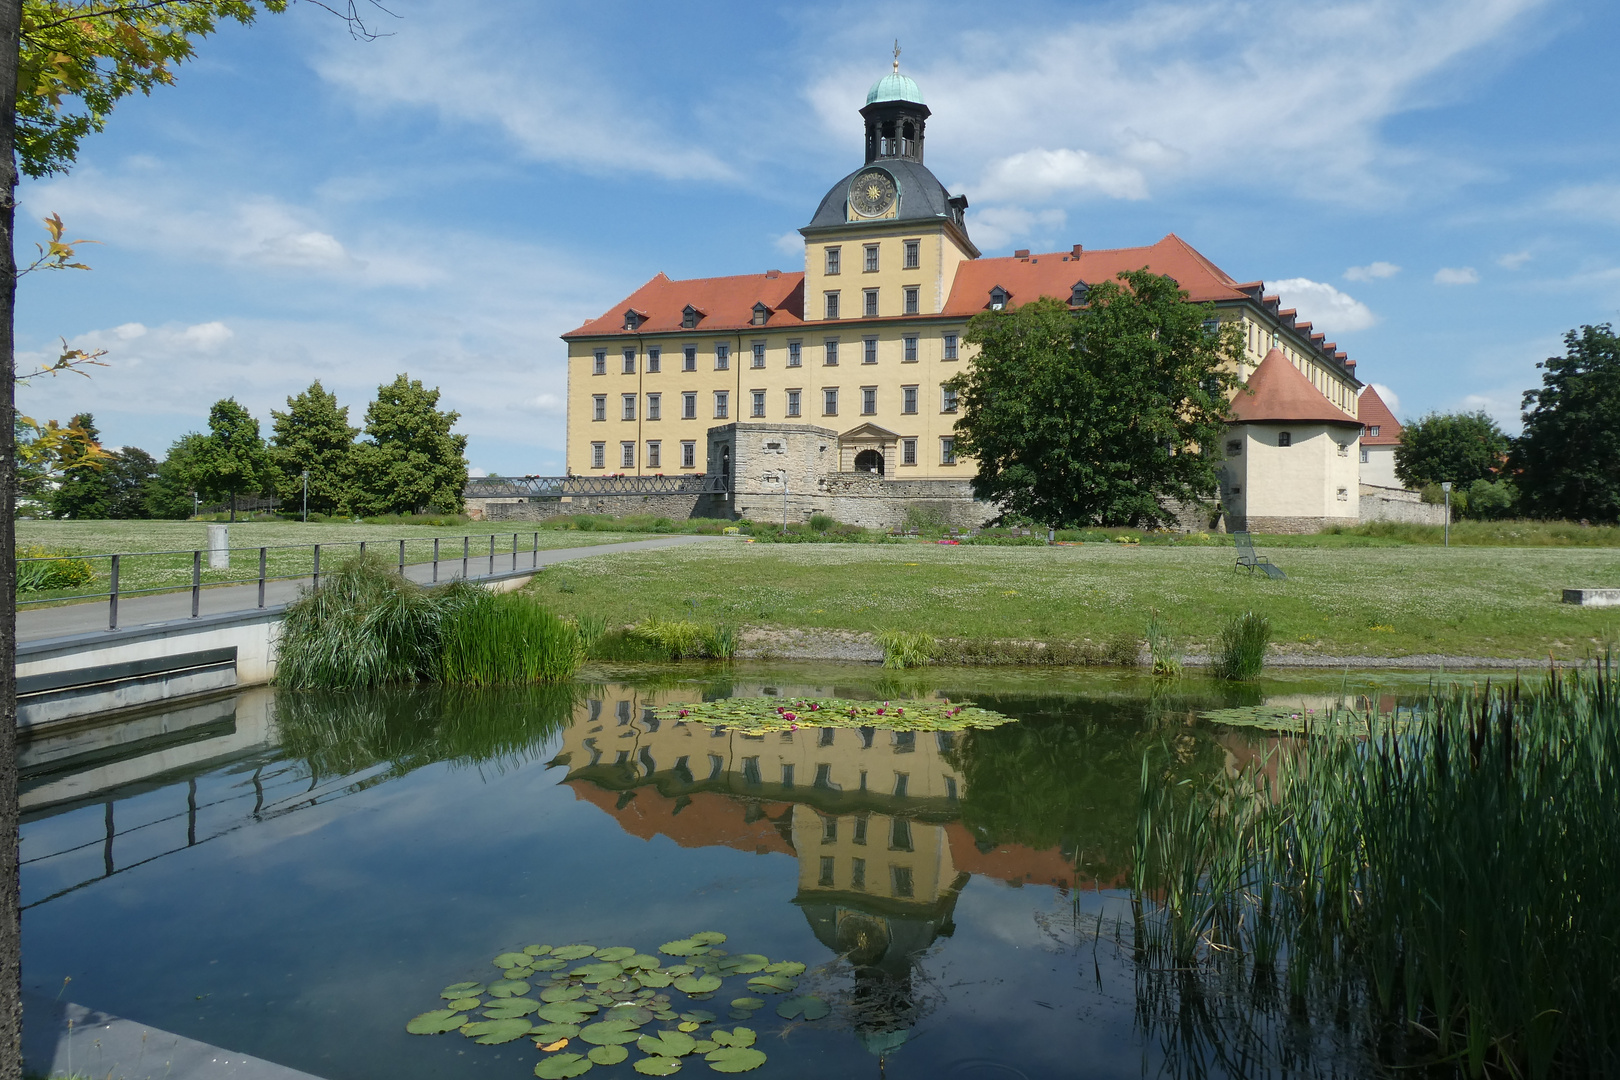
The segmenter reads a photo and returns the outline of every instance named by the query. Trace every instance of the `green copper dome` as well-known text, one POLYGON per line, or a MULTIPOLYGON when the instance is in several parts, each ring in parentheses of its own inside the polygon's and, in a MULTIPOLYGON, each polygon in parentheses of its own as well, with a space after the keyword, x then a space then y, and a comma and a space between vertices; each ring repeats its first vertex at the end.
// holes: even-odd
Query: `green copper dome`
POLYGON ((895 72, 884 76, 873 85, 869 91, 866 100, 866 104, 888 101, 906 101, 924 105, 920 90, 915 81, 907 76, 895 72))

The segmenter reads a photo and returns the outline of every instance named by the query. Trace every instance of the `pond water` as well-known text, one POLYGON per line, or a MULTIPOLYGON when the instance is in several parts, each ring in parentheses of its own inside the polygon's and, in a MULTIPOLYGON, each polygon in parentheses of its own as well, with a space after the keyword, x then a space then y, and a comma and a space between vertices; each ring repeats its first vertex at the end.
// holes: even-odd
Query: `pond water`
MULTIPOLYGON (((256 691, 35 742, 22 748, 24 977, 26 987, 336 1080, 378 1077, 527 1078, 543 1055, 528 1039, 484 1047, 461 1035, 410 1036, 405 1021, 442 1005, 442 986, 501 978, 490 958, 531 944, 629 946, 646 953, 703 930, 726 934, 725 950, 808 964, 801 986, 833 1005, 831 1016, 808 1023, 779 1018, 774 996, 748 1021, 768 1059, 752 1076, 1018 1077, 1266 1074, 1263 1065, 1225 1063, 1195 1038, 1145 1022, 1128 950, 1116 942, 1116 919, 1129 926, 1128 878, 1143 751, 1165 743, 1188 776, 1232 768, 1265 751, 1274 736, 1197 721, 1199 711, 1260 702, 1321 709, 1347 693, 1347 676, 1306 674, 1241 688, 1189 680, 1167 685, 1129 674, 936 671, 895 680, 868 666, 737 666, 600 672, 572 687, 521 691, 397 691, 353 696, 256 691), (759 737, 654 719, 653 708, 668 703, 760 694, 971 700, 1019 719, 995 730, 945 734, 803 728, 759 737)), ((1393 702, 1425 679, 1355 677, 1355 689, 1393 702)), ((726 1025, 730 998, 752 994, 741 974, 701 1004, 726 1025)), ((634 1077, 631 1059, 586 1075, 634 1077)), ((703 1061, 687 1057, 682 1072, 711 1075, 703 1061)))

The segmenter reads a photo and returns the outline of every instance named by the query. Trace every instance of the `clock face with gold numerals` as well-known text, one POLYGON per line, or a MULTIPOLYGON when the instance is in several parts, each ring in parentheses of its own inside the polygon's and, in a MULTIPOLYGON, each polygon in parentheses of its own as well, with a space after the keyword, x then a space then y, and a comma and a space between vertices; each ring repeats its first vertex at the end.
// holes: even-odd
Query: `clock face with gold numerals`
POLYGON ((880 168, 872 168, 863 171, 854 178, 849 189, 849 203, 856 215, 864 217, 879 217, 889 211, 897 197, 897 187, 893 178, 887 171, 880 168))

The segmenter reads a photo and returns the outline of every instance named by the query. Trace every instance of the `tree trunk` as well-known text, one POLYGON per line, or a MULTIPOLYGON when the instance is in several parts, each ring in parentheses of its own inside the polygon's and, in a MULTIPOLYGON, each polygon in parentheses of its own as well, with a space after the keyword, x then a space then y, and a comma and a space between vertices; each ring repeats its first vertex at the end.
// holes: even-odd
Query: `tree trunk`
POLYGON ((15 153, 16 97, 22 0, 0 0, 0 385, 0 420, 5 433, 0 442, 0 492, 5 502, 0 530, 0 1080, 19 1080, 22 1074, 21 1017, 19 861, 15 675, 16 616, 15 569, 15 507, 16 503, 14 322, 16 283, 14 252, 15 200, 17 169, 15 153))
POLYGON ((237 497, 234 491, 230 495, 230 512, 229 521, 234 524, 236 520, 236 501, 237 497))

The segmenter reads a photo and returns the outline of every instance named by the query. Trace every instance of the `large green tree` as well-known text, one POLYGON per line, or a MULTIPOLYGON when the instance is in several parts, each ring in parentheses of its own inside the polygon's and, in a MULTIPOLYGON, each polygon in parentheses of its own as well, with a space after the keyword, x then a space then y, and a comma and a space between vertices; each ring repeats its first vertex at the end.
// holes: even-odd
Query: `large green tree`
MULTIPOLYGON (((104 457, 84 457, 63 468, 54 489, 46 497, 53 517, 86 520, 98 520, 110 517, 111 498, 108 489, 108 471, 112 460, 104 457)), ((81 430, 89 442, 99 445, 100 434, 91 413, 80 413, 71 418, 70 427, 81 430)))
POLYGON ((1430 414, 1405 426, 1395 452, 1395 470, 1398 477, 1409 489, 1449 481, 1464 489, 1480 479, 1493 480, 1501 469, 1512 442, 1495 421, 1483 411, 1468 413, 1430 414))
POLYGON ((1543 371, 1543 387, 1524 393, 1523 433, 1516 443, 1511 462, 1516 471, 1521 504, 1532 516, 1615 523, 1620 517, 1620 343, 1610 323, 1570 331, 1565 335, 1566 354, 1537 364, 1543 371))
POLYGON ((212 498, 228 498, 231 502, 231 520, 235 520, 236 501, 242 494, 258 494, 274 481, 274 472, 267 448, 261 436, 258 421, 233 397, 217 401, 210 409, 209 431, 194 465, 194 476, 203 495, 212 498))
POLYGON ((451 433, 459 413, 437 410, 440 393, 401 373, 392 383, 380 386, 377 398, 368 407, 365 419, 365 440, 356 451, 357 488, 353 509, 362 514, 411 513, 433 509, 445 512, 459 512, 467 479, 466 436, 451 433))
POLYGON ((969 368, 946 385, 959 395, 955 451, 975 459, 974 494, 1048 526, 1149 525, 1174 519, 1167 503, 1193 501, 1213 495, 1218 483, 1216 450, 1224 433, 1226 405, 1243 345, 1237 328, 1216 323, 1212 305, 1193 305, 1172 278, 1140 270, 1091 286, 1085 306, 1074 311, 1061 299, 1041 298, 1012 309, 982 312, 970 321, 965 339, 979 348, 969 368))
POLYGON ((208 436, 193 432, 183 436, 172 445, 164 461, 157 466, 156 473, 147 486, 144 497, 145 516, 161 519, 185 519, 191 517, 195 509, 194 493, 199 489, 196 478, 198 462, 202 459, 208 436))
POLYGON ((287 398, 287 412, 273 410, 272 456, 279 471, 277 491, 285 509, 296 510, 301 506, 304 492, 303 473, 308 471, 308 509, 330 515, 348 507, 354 495, 355 439, 361 430, 348 424, 348 406, 339 406, 335 395, 325 390, 318 379, 299 395, 287 398))

